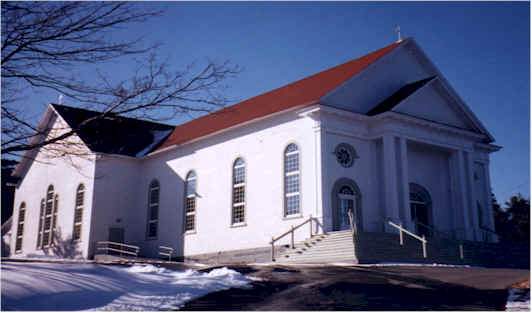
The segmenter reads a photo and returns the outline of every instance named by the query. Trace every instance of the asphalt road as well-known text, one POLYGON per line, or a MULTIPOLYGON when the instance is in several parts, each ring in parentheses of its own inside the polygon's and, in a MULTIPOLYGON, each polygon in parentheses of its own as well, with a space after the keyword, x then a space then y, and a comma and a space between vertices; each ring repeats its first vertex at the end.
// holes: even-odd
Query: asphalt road
POLYGON ((263 280, 252 283, 252 288, 242 289, 231 289, 210 294, 187 303, 181 310, 504 310, 507 298, 507 289, 510 285, 529 279, 529 271, 513 269, 464 268, 404 266, 388 267, 342 267, 338 266, 318 267, 293 267, 271 266, 260 267, 242 266, 235 266, 231 268, 263 280))

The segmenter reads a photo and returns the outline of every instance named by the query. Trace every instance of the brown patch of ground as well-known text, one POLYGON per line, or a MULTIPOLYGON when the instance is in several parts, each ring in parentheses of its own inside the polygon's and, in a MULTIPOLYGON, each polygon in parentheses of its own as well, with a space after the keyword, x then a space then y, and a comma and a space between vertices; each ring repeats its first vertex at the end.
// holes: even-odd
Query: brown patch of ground
POLYGON ((239 266, 231 268, 261 280, 252 283, 252 288, 232 289, 213 293, 189 302, 181 309, 186 310, 504 310, 507 298, 507 288, 516 282, 522 281, 529 278, 529 270, 473 268, 417 267, 349 267, 332 266, 322 267, 298 267, 268 266, 264 267, 239 266))
POLYGON ((523 289, 530 289, 530 279, 526 279, 526 280, 516 283, 511 286, 512 288, 523 289))

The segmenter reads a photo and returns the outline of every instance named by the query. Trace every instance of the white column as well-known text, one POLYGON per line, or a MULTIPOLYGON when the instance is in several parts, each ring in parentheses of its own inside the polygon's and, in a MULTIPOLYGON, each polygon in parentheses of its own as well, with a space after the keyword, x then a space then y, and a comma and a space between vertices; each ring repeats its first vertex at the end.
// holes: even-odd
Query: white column
POLYGON ((465 152, 461 150, 456 152, 457 164, 457 175, 459 188, 458 189, 459 191, 460 209, 463 220, 462 226, 464 234, 465 239, 472 239, 472 226, 470 222, 469 213, 468 207, 469 207, 468 201, 467 180, 467 171, 465 163, 465 152))
MULTIPOLYGON (((484 175, 487 201, 487 205, 486 209, 489 211, 487 211, 488 221, 488 226, 491 230, 495 230, 494 216, 493 207, 492 209, 491 184, 489 166, 489 161, 484 163, 484 175)), ((498 238, 494 235, 491 236, 491 241, 496 242, 498 238)))
POLYGON ((410 205, 409 186, 409 172, 408 161, 407 142, 404 137, 399 137, 400 149, 400 157, 401 179, 399 188, 401 195, 402 218, 405 225, 409 230, 414 231, 414 224, 411 217, 410 205))
MULTIPOLYGON (((453 152, 450 156, 448 160, 448 166, 450 174, 450 178, 451 198, 450 196, 451 205, 450 207, 452 216, 451 229, 454 231, 460 228, 463 222, 462 217, 460 213, 461 203, 461 196, 459 180, 458 169, 458 152, 453 152)), ((454 235, 458 235, 455 231, 454 235)))
POLYGON ((399 212, 399 208, 397 178, 397 164, 395 144, 395 140, 394 136, 388 134, 383 136, 383 149, 384 187, 386 215, 385 218, 388 218, 397 223, 401 223, 399 212))
POLYGON ((469 204, 468 208, 472 217, 471 224, 473 228, 474 239, 481 240, 481 235, 478 221, 477 205, 475 200, 474 175, 474 165, 473 152, 466 152, 467 164, 467 180, 468 186, 469 204))

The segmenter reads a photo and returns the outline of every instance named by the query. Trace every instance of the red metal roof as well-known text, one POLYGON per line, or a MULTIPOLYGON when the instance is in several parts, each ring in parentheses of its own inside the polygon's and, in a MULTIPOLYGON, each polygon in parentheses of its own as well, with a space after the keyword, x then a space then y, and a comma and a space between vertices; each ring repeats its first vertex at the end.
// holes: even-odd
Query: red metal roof
POLYGON ((364 56, 318 73, 292 83, 246 100, 177 126, 172 133, 157 150, 160 150, 173 145, 180 144, 214 133, 239 124, 292 108, 308 106, 315 104, 324 96, 380 58, 395 48, 400 43, 394 43, 390 45, 370 53, 364 56))

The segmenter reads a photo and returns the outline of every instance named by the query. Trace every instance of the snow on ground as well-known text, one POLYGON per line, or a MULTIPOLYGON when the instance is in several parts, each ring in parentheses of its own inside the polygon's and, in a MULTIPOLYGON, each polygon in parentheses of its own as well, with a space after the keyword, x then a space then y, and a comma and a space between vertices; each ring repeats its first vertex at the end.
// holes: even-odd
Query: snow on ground
POLYGON ((506 311, 530 311, 530 289, 526 289, 510 288, 508 298, 506 306, 506 311))
POLYGON ((139 310, 148 311, 177 309, 187 301, 204 295, 211 292, 237 287, 245 287, 250 283, 251 279, 233 270, 225 268, 214 269, 207 273, 202 273, 194 270, 176 271, 161 268, 151 265, 144 265, 140 264, 129 267, 121 266, 109 266, 92 264, 25 263, 11 262, 1 262, 1 282, 2 310, 110 310, 128 311, 139 310))

